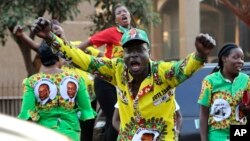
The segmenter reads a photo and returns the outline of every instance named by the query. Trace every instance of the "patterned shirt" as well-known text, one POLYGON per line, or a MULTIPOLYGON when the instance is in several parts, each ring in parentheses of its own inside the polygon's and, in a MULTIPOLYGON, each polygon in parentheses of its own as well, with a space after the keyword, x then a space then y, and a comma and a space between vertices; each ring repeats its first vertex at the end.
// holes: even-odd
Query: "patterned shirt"
POLYGON ((84 80, 74 73, 65 71, 61 73, 51 74, 39 73, 35 74, 28 78, 24 79, 23 84, 23 100, 20 114, 19 114, 18 118, 22 119, 27 120, 31 119, 39 124, 57 131, 71 137, 75 141, 81 139, 74 135, 74 133, 69 135, 69 131, 79 134, 80 129, 79 120, 77 119, 85 120, 94 118, 96 114, 94 110, 91 107, 89 96, 87 90, 85 86, 84 80), (74 90, 69 93, 69 89, 74 90))
POLYGON ((188 78, 203 65, 203 61, 196 57, 194 53, 190 54, 183 60, 176 62, 150 61, 150 68, 151 72, 142 82, 137 95, 134 99, 131 90, 131 83, 133 79, 125 65, 123 58, 116 58, 112 59, 104 58, 97 58, 86 54, 76 48, 72 47, 68 44, 56 36, 52 42, 54 48, 58 49, 72 59, 72 61, 83 69, 117 86, 120 91, 118 93, 118 99, 120 118, 120 130, 118 140, 125 140, 127 141, 140 139, 145 133, 149 133, 156 139, 168 141, 175 141, 174 122, 175 107, 174 98, 168 91, 176 86, 188 78))
MULTIPOLYGON (((86 53, 94 56, 98 56, 99 55, 101 51, 92 46, 87 47, 84 51, 86 53)), ((80 41, 70 41, 70 43, 71 45, 76 47, 80 45, 82 42, 80 41)))
POLYGON ((230 125, 242 125, 246 124, 247 120, 243 113, 239 110, 238 105, 241 101, 243 94, 244 90, 249 90, 250 86, 249 77, 245 74, 241 73, 235 78, 233 82, 223 77, 220 71, 213 73, 204 78, 202 85, 201 93, 199 98, 198 103, 204 106, 209 107, 208 130, 208 136, 209 140, 214 141, 226 141, 229 137, 229 129, 230 125))
MULTIPOLYGON (((66 65, 63 66, 62 69, 68 71, 72 71, 74 72, 84 79, 87 89, 88 93, 90 97, 91 102, 95 100, 96 98, 96 96, 94 90, 94 76, 91 74, 87 72, 81 70, 76 67, 77 65, 74 66, 70 60, 69 60, 66 65)), ((84 52, 91 55, 96 56, 98 56, 100 52, 101 51, 93 47, 87 47, 84 52)), ((70 41, 70 44, 75 47, 79 46, 81 43, 81 41, 70 41)), ((66 58, 65 58, 66 60, 68 59, 66 58)))

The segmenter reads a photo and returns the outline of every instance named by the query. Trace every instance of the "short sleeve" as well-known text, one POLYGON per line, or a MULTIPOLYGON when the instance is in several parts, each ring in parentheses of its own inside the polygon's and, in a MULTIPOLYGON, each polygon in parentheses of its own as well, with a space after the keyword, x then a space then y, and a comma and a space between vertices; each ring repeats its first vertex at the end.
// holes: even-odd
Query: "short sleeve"
POLYGON ((204 79, 202 82, 202 86, 200 94, 198 101, 198 103, 204 106, 209 107, 210 107, 211 103, 211 102, 212 86, 210 82, 208 80, 204 79))

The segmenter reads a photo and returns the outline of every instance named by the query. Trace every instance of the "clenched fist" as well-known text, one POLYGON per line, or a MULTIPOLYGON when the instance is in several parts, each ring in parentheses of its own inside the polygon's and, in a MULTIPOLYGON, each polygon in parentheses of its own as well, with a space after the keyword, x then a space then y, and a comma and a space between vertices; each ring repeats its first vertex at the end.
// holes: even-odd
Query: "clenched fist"
POLYGON ((50 38, 51 34, 51 25, 50 21, 42 17, 39 17, 39 18, 35 20, 33 25, 32 28, 32 32, 36 34, 39 37, 45 39, 45 40, 50 38))
POLYGON ((196 51, 196 55, 201 58, 207 58, 207 56, 211 53, 212 49, 216 46, 216 42, 215 41, 210 35, 201 33, 196 37, 195 43, 196 51))

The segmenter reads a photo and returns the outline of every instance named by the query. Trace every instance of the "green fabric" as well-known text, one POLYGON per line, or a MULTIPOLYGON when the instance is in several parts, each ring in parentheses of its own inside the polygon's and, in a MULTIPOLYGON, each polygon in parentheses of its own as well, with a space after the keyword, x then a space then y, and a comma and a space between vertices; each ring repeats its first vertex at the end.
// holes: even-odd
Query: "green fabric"
POLYGON ((230 135, 229 129, 225 130, 226 129, 218 130, 209 129, 210 133, 208 135, 208 141, 229 141, 230 135))
POLYGON ((243 125, 247 123, 244 116, 238 120, 240 114, 235 111, 239 111, 238 106, 239 102, 241 102, 242 96, 244 91, 249 89, 249 77, 245 74, 241 73, 235 78, 233 82, 231 82, 223 77, 220 71, 211 74, 206 77, 205 78, 202 83, 202 87, 200 96, 198 100, 198 103, 204 106, 209 107, 208 130, 208 137, 210 141, 226 141, 229 136, 229 129, 230 125, 243 125))
POLYGON ((117 26, 120 32, 121 31, 123 33, 127 32, 128 30, 129 32, 129 29, 119 25, 117 26))
POLYGON ((135 28, 133 28, 123 34, 121 41, 122 42, 122 46, 123 46, 127 43, 133 40, 139 40, 143 41, 148 44, 148 48, 150 45, 150 43, 146 32, 142 30, 135 28))
POLYGON ((84 80, 74 73, 75 72, 66 71, 58 74, 49 74, 39 73, 27 78, 23 82, 23 101, 20 114, 19 114, 18 118, 26 120, 30 119, 35 122, 48 128, 53 129, 70 137, 75 141, 79 141, 80 140, 79 136, 80 130, 79 118, 81 120, 85 120, 94 118, 96 114, 94 110, 91 107, 90 100, 85 84, 84 80), (50 93, 47 102, 42 103, 40 97, 39 88, 43 83, 49 84, 49 91, 50 93), (75 98, 70 99, 69 96, 67 98, 67 87, 66 83, 67 82, 72 81, 77 84, 77 90, 75 98))

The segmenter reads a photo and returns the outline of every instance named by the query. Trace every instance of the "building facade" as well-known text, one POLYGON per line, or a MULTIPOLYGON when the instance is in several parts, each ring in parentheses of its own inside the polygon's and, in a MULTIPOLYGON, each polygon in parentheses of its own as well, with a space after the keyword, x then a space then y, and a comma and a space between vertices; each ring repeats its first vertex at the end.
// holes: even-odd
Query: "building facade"
POLYGON ((151 27, 151 39, 153 47, 153 55, 157 59, 163 59, 167 60, 174 59, 180 59, 184 57, 189 53, 195 50, 194 46, 195 36, 201 33, 207 33, 214 37, 217 43, 217 47, 216 48, 211 55, 208 60, 210 62, 216 62, 217 53, 220 48, 224 43, 229 42, 233 42, 241 46, 244 52, 246 61, 250 61, 249 49, 250 43, 250 28, 236 18, 236 16, 224 6, 214 0, 154 0, 154 7, 155 11, 159 12, 161 16, 162 21, 160 25, 156 27, 151 27))

